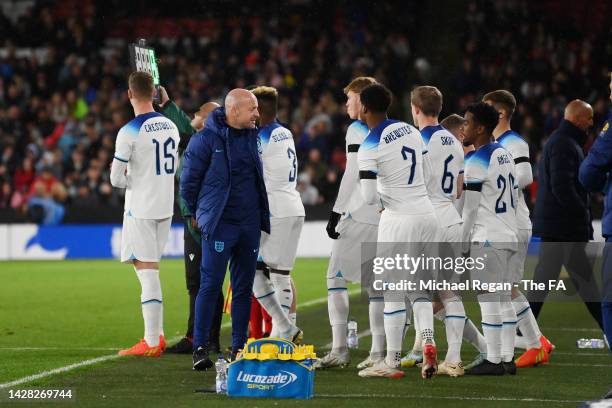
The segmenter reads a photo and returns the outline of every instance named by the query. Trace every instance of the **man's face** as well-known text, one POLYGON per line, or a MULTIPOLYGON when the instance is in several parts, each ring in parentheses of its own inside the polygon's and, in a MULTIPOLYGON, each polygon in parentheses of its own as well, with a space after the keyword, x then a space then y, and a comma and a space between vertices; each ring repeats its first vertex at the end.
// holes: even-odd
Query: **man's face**
POLYGON ((253 95, 251 95, 247 98, 242 98, 238 103, 235 109, 234 115, 236 120, 235 121, 238 127, 242 129, 255 128, 258 120, 259 119, 258 104, 256 97, 253 95))
POLYGON ((466 112, 464 117, 465 121, 462 126, 460 133, 463 134, 463 144, 473 144, 477 137, 478 133, 478 127, 474 120, 473 114, 470 112, 466 112))
POLYGON ((353 91, 349 91, 347 94, 347 99, 346 106, 348 115, 352 119, 360 119, 361 103, 359 94, 353 91))

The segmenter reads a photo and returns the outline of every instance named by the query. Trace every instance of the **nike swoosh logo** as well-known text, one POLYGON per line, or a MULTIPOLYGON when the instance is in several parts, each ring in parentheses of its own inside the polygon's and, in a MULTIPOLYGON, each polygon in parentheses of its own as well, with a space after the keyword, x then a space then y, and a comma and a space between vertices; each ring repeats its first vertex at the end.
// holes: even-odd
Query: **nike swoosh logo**
POLYGON ((223 149, 215 149, 215 153, 223 152, 223 149))

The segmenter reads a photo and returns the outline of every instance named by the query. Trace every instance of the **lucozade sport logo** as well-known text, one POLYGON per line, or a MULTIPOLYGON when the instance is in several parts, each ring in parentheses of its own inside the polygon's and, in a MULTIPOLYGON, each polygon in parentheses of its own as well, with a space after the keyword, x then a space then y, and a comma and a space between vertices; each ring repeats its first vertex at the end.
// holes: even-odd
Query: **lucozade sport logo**
POLYGON ((276 386, 281 385, 277 388, 282 388, 296 381, 297 379, 297 374, 282 370, 275 375, 263 375, 246 373, 241 370, 237 377, 237 382, 245 382, 249 384, 248 387, 253 388, 272 389, 276 386))

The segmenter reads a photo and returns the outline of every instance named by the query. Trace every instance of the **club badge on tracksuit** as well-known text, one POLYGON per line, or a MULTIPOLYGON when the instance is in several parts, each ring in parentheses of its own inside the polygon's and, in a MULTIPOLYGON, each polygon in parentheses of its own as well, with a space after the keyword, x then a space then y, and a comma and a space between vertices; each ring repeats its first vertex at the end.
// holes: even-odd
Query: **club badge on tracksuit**
POLYGON ((217 252, 220 253, 224 250, 224 242, 222 241, 215 241, 214 243, 214 247, 217 252))

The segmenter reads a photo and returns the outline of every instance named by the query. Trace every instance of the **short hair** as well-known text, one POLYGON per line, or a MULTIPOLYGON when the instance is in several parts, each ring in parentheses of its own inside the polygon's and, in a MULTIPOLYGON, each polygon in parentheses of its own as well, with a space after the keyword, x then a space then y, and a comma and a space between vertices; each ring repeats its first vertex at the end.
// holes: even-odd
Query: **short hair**
POLYGON ((132 92, 136 98, 152 100, 154 93, 154 86, 153 77, 148 73, 141 71, 135 71, 130 74, 128 80, 128 84, 129 88, 132 92))
POLYGON ((419 86, 412 90, 411 95, 411 103, 417 107, 427 116, 434 117, 438 117, 442 109, 443 97, 439 89, 433 86, 419 86))
POLYGON ((516 107, 516 99, 512 93, 506 90, 498 90, 487 93, 483 96, 483 101, 490 101, 494 105, 496 109, 502 109, 506 112, 508 119, 510 119, 516 107))
POLYGON ((361 104, 369 110, 375 113, 386 113, 392 101, 392 93, 388 88, 381 84, 375 83, 377 84, 372 84, 366 87, 361 91, 360 96, 361 104))
POLYGON ((372 77, 363 76, 353 79, 343 90, 345 95, 346 94, 351 91, 360 94, 363 90, 365 88, 370 85, 378 83, 376 79, 372 77))
POLYGON ((462 125, 465 121, 465 119, 459 115, 457 114, 451 114, 442 120, 440 123, 444 128, 450 129, 455 128, 462 125))
POLYGON ((278 100, 278 92, 275 87, 263 86, 258 86, 251 90, 251 91, 256 97, 259 103, 264 102, 269 105, 263 109, 271 109, 274 111, 270 114, 275 114, 277 110, 278 100))
POLYGON ((499 121, 499 113, 494 107, 483 102, 478 102, 469 105, 466 110, 466 112, 470 112, 474 117, 474 121, 483 126, 484 126, 487 133, 491 134, 497 125, 499 121))

